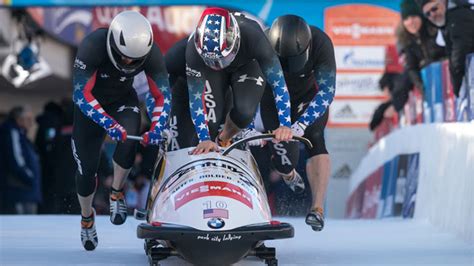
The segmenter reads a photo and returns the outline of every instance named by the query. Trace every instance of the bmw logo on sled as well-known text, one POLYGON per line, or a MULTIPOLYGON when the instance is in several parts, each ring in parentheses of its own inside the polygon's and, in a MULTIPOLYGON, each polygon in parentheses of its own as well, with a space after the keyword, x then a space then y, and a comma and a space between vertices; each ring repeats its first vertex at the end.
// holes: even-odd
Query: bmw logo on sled
POLYGON ((223 219, 219 218, 211 218, 207 223, 208 227, 212 228, 213 229, 219 229, 225 226, 225 221, 223 219))
MULTIPOLYGON (((229 265, 237 262, 247 256, 256 256, 264 260, 267 265, 277 265, 274 248, 265 247, 263 240, 290 238, 294 237, 294 229, 290 224, 272 220, 271 214, 263 182, 254 159, 249 151, 235 148, 244 145, 249 141, 259 138, 270 138, 274 135, 264 134, 239 140, 223 151, 197 155, 190 155, 191 148, 167 152, 160 152, 148 198, 146 210, 136 211, 135 218, 147 221, 137 227, 137 236, 145 241, 145 250, 151 265, 158 265, 159 261, 171 256, 178 256, 193 264, 204 265, 229 265)), ((166 150, 166 144, 161 150, 166 150)))

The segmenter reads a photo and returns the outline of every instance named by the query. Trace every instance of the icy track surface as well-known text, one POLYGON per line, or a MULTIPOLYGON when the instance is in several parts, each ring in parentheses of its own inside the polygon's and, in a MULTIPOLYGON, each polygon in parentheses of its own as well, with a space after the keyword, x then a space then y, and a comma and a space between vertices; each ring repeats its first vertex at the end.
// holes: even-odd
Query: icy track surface
MULTIPOLYGON (((315 233, 304 223, 303 218, 282 218, 281 221, 290 222, 295 228, 295 238, 287 240, 268 241, 267 246, 276 246, 279 265, 399 265, 412 265, 416 264, 433 265, 474 265, 474 245, 466 243, 452 235, 440 232, 427 223, 413 220, 390 219, 386 220, 329 220, 324 232, 315 233)), ((136 238, 136 227, 139 222, 129 218, 126 224, 119 226, 112 225, 107 216, 99 216, 96 223, 99 239, 99 247, 94 251, 88 252, 83 249, 80 242, 80 216, 0 216, 0 265, 149 265, 144 253, 142 240, 136 238)), ((189 265, 177 257, 163 261, 161 265, 189 265)), ((236 265, 265 265, 257 259, 245 259, 236 265)))

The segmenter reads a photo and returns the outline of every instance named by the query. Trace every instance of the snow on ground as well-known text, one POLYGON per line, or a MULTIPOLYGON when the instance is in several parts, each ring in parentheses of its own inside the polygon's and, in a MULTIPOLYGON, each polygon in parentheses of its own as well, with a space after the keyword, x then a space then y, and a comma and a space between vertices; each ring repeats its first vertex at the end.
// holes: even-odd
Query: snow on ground
MULTIPOLYGON (((276 247, 279 265, 395 265, 467 265, 474 266, 474 245, 466 243, 452 235, 440 232, 427 223, 414 220, 388 219, 384 220, 329 220, 324 231, 317 233, 305 225, 302 218, 281 218, 281 221, 289 222, 295 226, 295 239, 271 241, 266 245, 276 247)), ((136 238, 136 226, 139 222, 129 218, 126 224, 119 226, 112 225, 107 216, 100 216, 96 219, 99 238, 99 246, 94 252, 83 251, 80 241, 80 229, 79 216, 0 216, 0 265, 149 265, 143 250, 143 241, 136 238)), ((161 265, 190 265, 177 258, 165 260, 161 265)), ((255 259, 246 259, 237 265, 265 265, 255 259)))

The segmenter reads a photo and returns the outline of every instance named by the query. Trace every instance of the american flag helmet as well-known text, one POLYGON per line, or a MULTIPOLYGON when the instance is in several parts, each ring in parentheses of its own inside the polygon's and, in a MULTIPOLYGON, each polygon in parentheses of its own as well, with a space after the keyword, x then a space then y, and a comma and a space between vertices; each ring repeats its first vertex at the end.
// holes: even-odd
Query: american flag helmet
POLYGON ((233 14, 226 10, 221 8, 212 7, 204 10, 195 31, 194 37, 195 47, 207 66, 215 70, 220 70, 225 68, 231 64, 239 50, 240 44, 240 32, 238 24, 233 14))

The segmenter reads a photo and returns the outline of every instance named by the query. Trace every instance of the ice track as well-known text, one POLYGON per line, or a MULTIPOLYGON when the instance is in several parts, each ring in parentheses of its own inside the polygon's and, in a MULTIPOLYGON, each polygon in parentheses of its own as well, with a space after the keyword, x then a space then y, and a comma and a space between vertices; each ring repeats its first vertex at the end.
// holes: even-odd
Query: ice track
MULTIPOLYGON (((427 223, 422 221, 397 219, 375 220, 329 220, 324 231, 316 233, 304 224, 303 218, 281 218, 280 220, 292 223, 295 228, 295 239, 272 241, 267 242, 267 246, 277 247, 277 257, 280 265, 415 265, 419 264, 430 265, 465 265, 474 266, 474 245, 464 242, 450 234, 441 232, 427 223)), ((81 247, 79 216, 0 216, 0 265, 149 265, 143 249, 143 241, 136 238, 136 225, 140 222, 130 219, 122 226, 112 225, 107 216, 98 216, 97 221, 97 229, 99 237, 99 246, 94 252, 87 252, 81 247)), ((162 265, 189 265, 176 257, 162 262, 162 265)), ((265 265, 256 259, 246 259, 236 265, 265 265)))

